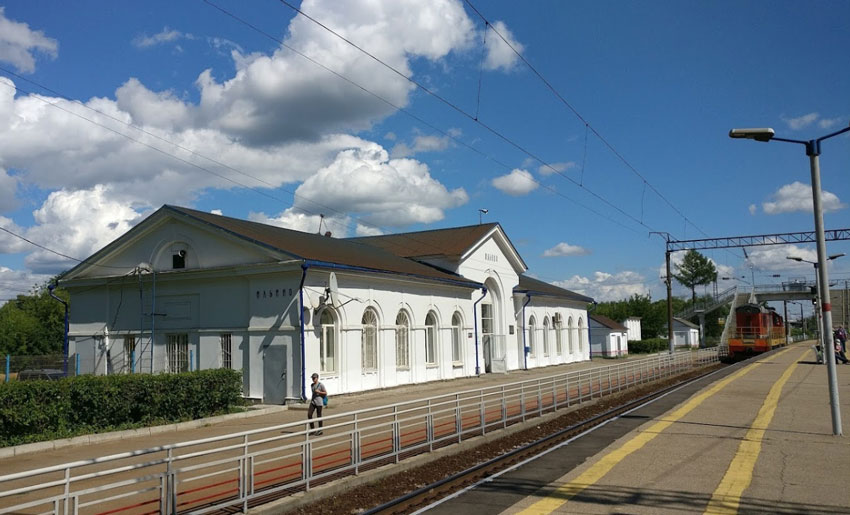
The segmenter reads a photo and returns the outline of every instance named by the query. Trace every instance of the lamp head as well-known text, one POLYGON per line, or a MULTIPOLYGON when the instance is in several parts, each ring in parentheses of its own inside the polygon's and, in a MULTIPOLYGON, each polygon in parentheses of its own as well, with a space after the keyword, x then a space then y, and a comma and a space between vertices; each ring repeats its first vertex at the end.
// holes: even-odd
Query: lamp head
POLYGON ((837 253, 839 254, 834 254, 827 257, 827 260, 832 260, 836 259, 845 255, 845 253, 837 253))
POLYGON ((775 136, 775 131, 771 128, 740 128, 730 130, 729 135, 730 138, 739 139, 752 139, 757 141, 766 142, 770 141, 775 136))
POLYGON ((787 256, 786 259, 793 260, 798 262, 802 262, 803 260, 802 258, 794 256, 787 256))

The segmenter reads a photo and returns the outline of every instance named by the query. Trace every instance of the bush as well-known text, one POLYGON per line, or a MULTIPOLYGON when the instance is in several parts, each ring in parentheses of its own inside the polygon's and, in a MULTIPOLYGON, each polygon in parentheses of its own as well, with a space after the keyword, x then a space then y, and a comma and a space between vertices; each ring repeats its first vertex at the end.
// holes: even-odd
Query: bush
POLYGON ((653 338, 651 339, 647 339, 636 341, 628 341, 628 349, 630 354, 645 354, 665 351, 670 349, 668 339, 664 338, 653 338))
POLYGON ((0 385, 0 446, 7 446, 84 434, 197 419, 229 412, 243 404, 241 372, 232 370, 216 369, 176 374, 140 374, 101 376, 86 375, 54 381, 14 381, 0 385))

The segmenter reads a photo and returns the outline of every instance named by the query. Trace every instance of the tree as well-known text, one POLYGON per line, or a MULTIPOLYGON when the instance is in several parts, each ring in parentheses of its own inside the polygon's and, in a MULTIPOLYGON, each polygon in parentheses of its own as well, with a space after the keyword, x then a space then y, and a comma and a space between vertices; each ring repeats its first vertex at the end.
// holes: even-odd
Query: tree
POLYGON ((695 302, 696 298, 695 290, 696 286, 710 283, 716 281, 717 275, 716 267, 711 261, 695 250, 689 250, 685 255, 681 264, 676 264, 676 273, 673 273, 673 277, 683 285, 691 289, 692 293, 692 301, 695 302))
MULTIPOLYGON (((29 296, 22 294, 0 307, 0 355, 33 355, 58 354, 62 352, 64 339, 64 305, 50 297, 46 283, 34 288, 29 296)), ((68 292, 58 287, 54 293, 65 301, 69 299, 68 292)))

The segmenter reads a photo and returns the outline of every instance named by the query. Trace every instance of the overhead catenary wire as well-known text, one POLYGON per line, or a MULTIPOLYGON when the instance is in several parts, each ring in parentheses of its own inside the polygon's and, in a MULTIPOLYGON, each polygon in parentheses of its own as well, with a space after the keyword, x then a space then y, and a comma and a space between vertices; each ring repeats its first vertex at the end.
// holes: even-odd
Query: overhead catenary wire
POLYGON ((660 198, 672 209, 689 224, 705 235, 707 235, 700 227, 695 224, 674 205, 637 170, 614 146, 585 119, 571 103, 567 101, 555 87, 527 60, 525 56, 514 47, 489 21, 475 6, 470 0, 464 0, 467 5, 476 13, 511 50, 545 85, 554 95, 559 100, 608 148, 626 167, 638 177, 660 198))
MULTIPOLYGON (((9 85, 2 83, 8 87, 26 93, 52 107, 56 108, 81 119, 103 128, 113 133, 191 166, 237 185, 258 193, 279 202, 284 203, 283 199, 271 194, 246 185, 230 178, 212 171, 203 166, 197 164, 146 143, 96 121, 64 108, 56 103, 50 102, 40 96, 15 85, 9 85)), ((90 261, 72 257, 31 241, 7 229, 0 227, 3 230, 29 243, 45 250, 80 263, 91 263, 90 261)), ((423 242, 416 240, 412 234, 402 234, 402 236, 416 243, 423 244, 423 242)), ((313 202, 302 195, 298 195, 294 192, 281 188, 294 196, 313 202)), ((628 230, 635 230, 607 217, 606 218, 628 230)), ((106 268, 126 269, 127 268, 96 264, 94 265, 106 268)), ((337 213, 344 214, 335 209, 328 206, 321 206, 326 209, 337 213)), ((116 119, 117 122, 136 128, 132 124, 116 119)), ((586 208, 603 217, 606 215, 597 212, 591 208, 586 208)), ((376 227, 354 217, 355 221, 376 227)), ((551 190, 565 198, 570 198, 555 190, 551 190)), ((301 208, 304 213, 311 214, 309 210, 301 208)), ((355 243, 366 245, 365 243, 355 241, 355 243)), ((170 140, 160 138, 166 143, 170 140)), ((385 231, 385 228, 378 227, 380 229, 385 231)), ((551 189, 551 186, 543 186, 551 189)), ((252 176, 243 173, 243 175, 252 176)), ((93 111, 99 112, 92 108, 93 111)), ((30 81, 38 86, 38 84, 30 81)))
MULTIPOLYGON (((559 175, 588 193, 595 198, 634 222, 650 230, 654 229, 624 210, 617 205, 562 172, 525 147, 479 119, 456 104, 414 79, 407 76, 399 70, 335 31, 306 13, 286 0, 277 0, 280 2, 341 40, 366 55, 392 72, 407 81, 484 129, 501 140, 540 164, 551 172, 559 175)), ((208 4, 213 6, 227 13, 227 11, 208 0, 203 0, 208 4)))

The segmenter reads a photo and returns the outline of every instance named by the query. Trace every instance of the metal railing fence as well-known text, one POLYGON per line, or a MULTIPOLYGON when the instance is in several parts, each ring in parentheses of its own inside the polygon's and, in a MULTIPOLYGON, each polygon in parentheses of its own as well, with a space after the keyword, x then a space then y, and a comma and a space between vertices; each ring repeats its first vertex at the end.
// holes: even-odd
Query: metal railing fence
POLYGON ((657 355, 648 358, 535 379, 333 415, 323 418, 322 434, 315 434, 304 421, 91 459, 0 476, 0 513, 61 513, 136 514, 209 513, 225 509, 247 511, 249 505, 259 504, 272 497, 305 490, 329 481, 440 448, 520 422, 718 361, 717 349, 704 349, 657 355))

